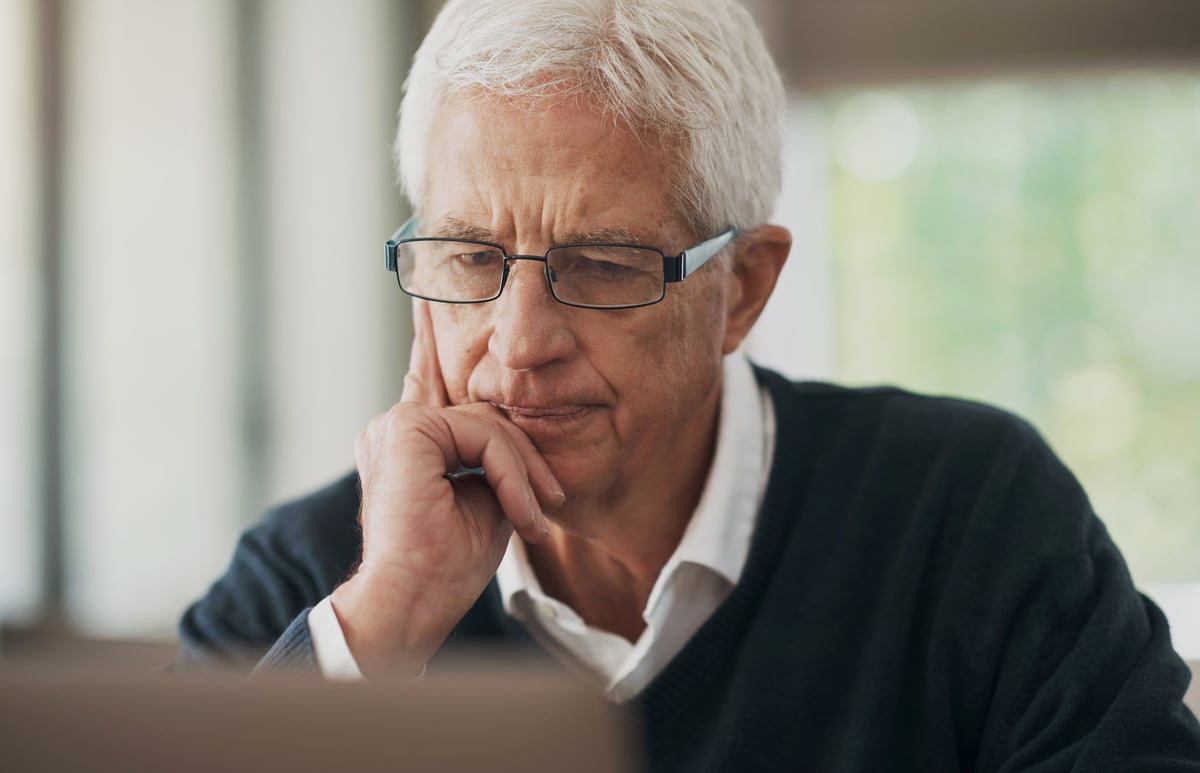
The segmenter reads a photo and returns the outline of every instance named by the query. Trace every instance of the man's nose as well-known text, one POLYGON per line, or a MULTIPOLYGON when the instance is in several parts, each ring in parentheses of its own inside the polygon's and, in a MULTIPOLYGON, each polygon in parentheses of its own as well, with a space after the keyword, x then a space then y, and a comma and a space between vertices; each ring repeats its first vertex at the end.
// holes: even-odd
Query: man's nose
POLYGON ((511 262, 507 281, 500 297, 493 302, 493 327, 489 341, 489 350, 507 370, 530 370, 554 361, 569 358, 575 349, 574 333, 566 323, 565 314, 569 309, 555 300, 550 290, 545 271, 545 263, 537 260, 519 259, 511 262))

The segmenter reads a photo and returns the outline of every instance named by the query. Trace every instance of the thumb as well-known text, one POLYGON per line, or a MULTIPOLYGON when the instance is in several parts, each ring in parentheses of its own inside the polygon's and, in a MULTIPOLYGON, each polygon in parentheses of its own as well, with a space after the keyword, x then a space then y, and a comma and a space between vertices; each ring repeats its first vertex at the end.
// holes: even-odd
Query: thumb
POLYGON ((446 407, 449 402, 439 363, 434 339, 431 313, 428 302, 418 299, 413 299, 413 314, 414 336, 410 355, 409 368, 404 380, 401 402, 416 402, 432 407, 446 407))

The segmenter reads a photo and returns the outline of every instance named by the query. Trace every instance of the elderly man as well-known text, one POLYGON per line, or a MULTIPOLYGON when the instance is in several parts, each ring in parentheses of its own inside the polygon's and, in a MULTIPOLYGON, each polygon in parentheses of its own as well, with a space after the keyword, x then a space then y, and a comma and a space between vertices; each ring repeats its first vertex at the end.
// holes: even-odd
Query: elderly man
POLYGON ((769 298, 790 247, 789 233, 767 222, 780 181, 783 86, 745 9, 725 0, 450 1, 417 54, 402 107, 397 145, 402 181, 417 214, 388 241, 387 263, 414 302, 415 342, 402 400, 370 423, 357 442, 357 474, 274 512, 243 538, 228 572, 181 621, 185 663, 253 656, 260 671, 306 669, 332 676, 417 675, 454 642, 524 647, 554 658, 617 701, 635 700, 646 719, 648 758, 654 768, 686 770, 1175 770, 1200 757, 1200 728, 1181 703, 1188 671, 1172 650, 1162 613, 1135 592, 1120 556, 1073 479, 1028 426, 992 408, 884 389, 856 390, 787 381, 735 353, 769 298))

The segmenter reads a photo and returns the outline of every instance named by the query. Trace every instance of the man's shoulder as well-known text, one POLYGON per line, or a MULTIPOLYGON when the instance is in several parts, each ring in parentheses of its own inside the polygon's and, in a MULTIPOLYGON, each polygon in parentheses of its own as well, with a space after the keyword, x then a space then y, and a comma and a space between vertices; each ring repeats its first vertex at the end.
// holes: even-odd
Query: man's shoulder
POLYGON ((350 472, 319 489, 305 495, 291 499, 273 507, 264 514, 257 528, 269 531, 286 540, 298 540, 312 537, 328 531, 340 532, 356 525, 361 498, 361 485, 356 472, 350 472))
POLYGON ((361 548, 361 534, 358 523, 361 489, 357 473, 351 472, 308 494, 279 504, 266 511, 258 523, 249 529, 243 537, 243 542, 251 541, 259 544, 270 553, 291 558, 319 569, 320 574, 335 582, 343 579, 357 559, 361 548))
POLYGON ((292 573, 309 577, 319 598, 348 576, 359 556, 361 548, 361 533, 358 523, 361 490, 357 473, 350 473, 307 495, 290 500, 269 509, 258 522, 243 534, 235 559, 250 557, 262 560, 279 569, 289 567, 292 573))
POLYGON ((360 534, 357 524, 359 494, 357 475, 350 474, 311 494, 273 508, 242 535, 228 569, 185 614, 178 625, 182 649, 179 661, 181 665, 219 661, 252 663, 258 660, 296 620, 299 614, 329 594, 351 571, 360 551, 360 534))
POLYGON ((804 428, 806 436, 834 435, 843 441, 854 440, 873 443, 900 444, 910 449, 944 447, 949 444, 963 448, 996 449, 998 444, 1009 447, 1028 448, 1041 442, 1038 432, 1030 423, 1010 411, 988 403, 951 396, 923 394, 892 385, 850 386, 818 381, 794 381, 768 369, 756 367, 757 378, 769 391, 781 431, 804 428))

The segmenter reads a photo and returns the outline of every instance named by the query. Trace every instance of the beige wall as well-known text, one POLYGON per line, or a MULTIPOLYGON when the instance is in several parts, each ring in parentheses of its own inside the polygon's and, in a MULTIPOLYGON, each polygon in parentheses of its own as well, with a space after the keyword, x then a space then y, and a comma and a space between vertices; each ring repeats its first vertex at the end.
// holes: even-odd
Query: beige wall
POLYGON ((769 44, 791 84, 802 87, 885 80, 935 78, 1050 69, 1109 68, 1138 63, 1200 62, 1200 4, 1167 0, 1012 0, 1001 3, 964 3, 957 0, 851 0, 746 0, 767 34, 769 44))

